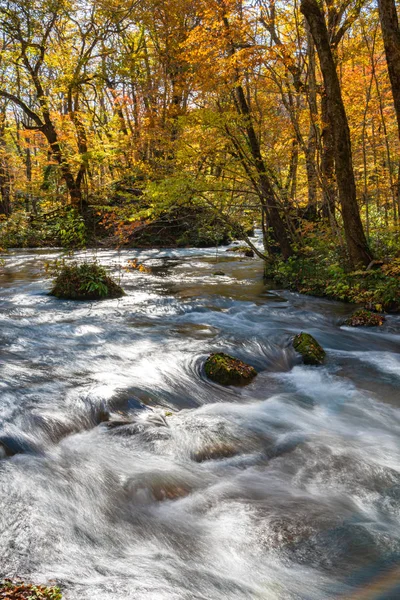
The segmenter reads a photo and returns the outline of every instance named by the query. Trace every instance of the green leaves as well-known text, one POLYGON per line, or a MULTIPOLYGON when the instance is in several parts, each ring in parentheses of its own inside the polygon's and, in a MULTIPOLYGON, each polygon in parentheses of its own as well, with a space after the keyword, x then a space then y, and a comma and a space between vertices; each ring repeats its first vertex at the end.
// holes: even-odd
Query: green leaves
POLYGON ((81 263, 73 262, 67 265, 65 262, 60 264, 52 289, 50 293, 59 298, 75 300, 95 300, 109 298, 118 298, 124 296, 124 291, 108 274, 105 268, 95 262, 85 262, 81 263))

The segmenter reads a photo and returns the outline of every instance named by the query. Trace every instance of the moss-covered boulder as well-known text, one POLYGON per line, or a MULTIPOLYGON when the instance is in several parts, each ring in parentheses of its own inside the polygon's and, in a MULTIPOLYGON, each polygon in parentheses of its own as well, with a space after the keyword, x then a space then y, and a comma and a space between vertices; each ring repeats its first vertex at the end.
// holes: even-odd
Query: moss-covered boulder
POLYGON ((0 582, 0 599, 17 600, 62 600, 62 595, 60 589, 57 587, 50 587, 38 585, 27 584, 22 582, 6 579, 0 582))
POLYGON ((79 264, 75 262, 62 266, 56 276, 50 294, 58 298, 76 300, 94 300, 114 298, 119 298, 125 295, 123 289, 108 274, 105 268, 95 262, 84 262, 79 264))
POLYGON ((344 323, 346 325, 352 327, 361 327, 359 326, 373 327, 382 326, 386 319, 383 315, 380 315, 372 312, 365 309, 359 309, 354 312, 344 323))
POLYGON ((240 254, 241 254, 247 257, 254 257, 254 252, 249 246, 241 245, 242 246, 237 246, 229 249, 230 252, 234 252, 240 254))
POLYGON ((320 365, 324 362, 326 354, 324 350, 318 342, 309 334, 302 332, 294 337, 293 344, 294 349, 302 356, 304 364, 309 365, 320 365))
POLYGON ((256 370, 251 366, 225 353, 213 353, 207 359, 204 366, 207 377, 213 381, 223 385, 244 385, 250 383, 251 381, 257 374, 256 370))

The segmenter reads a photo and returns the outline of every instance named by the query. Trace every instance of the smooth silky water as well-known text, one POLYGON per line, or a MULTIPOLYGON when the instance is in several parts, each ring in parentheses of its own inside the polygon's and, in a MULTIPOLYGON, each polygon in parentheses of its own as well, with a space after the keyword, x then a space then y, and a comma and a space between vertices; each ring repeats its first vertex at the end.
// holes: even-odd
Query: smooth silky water
MULTIPOLYGON (((44 264, 61 252, 42 250, 8 252, 0 274, 0 439, 17 454, 0 459, 0 575, 61 584, 66 600, 243 600, 315 600, 354 598, 399 599, 400 587, 394 573, 400 562, 400 316, 389 316, 381 329, 350 329, 340 325, 353 307, 267 288, 262 281, 262 263, 257 259, 242 259, 229 252, 210 250, 99 251, 94 255, 120 279, 128 295, 122 299, 84 303, 58 300, 48 295, 50 284, 43 271, 44 264), (202 371, 207 354, 220 349, 252 364, 260 373, 251 385, 243 388, 223 388, 207 380, 202 371), (303 367, 290 345, 291 336, 303 330, 313 334, 328 352, 325 367, 303 367), (124 271, 127 259, 136 258, 153 269, 151 274, 124 271), (214 271, 224 270, 226 276, 213 276, 214 271)), ((75 254, 78 259, 93 256, 92 251, 75 254)))

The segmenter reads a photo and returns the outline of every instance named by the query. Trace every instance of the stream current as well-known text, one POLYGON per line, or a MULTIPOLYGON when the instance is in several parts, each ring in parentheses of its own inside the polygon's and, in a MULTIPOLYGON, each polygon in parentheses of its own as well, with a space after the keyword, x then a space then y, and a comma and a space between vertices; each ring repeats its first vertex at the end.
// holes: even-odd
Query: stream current
MULTIPOLYGON (((382 329, 351 329, 340 325, 354 307, 268 288, 262 280, 262 263, 257 259, 245 259, 221 249, 217 265, 215 250, 98 251, 95 256, 119 278, 128 295, 121 299, 87 303, 56 300, 47 294, 51 284, 42 271, 45 262, 60 255, 57 250, 10 251, 0 273, 0 575, 41 583, 57 582, 66 600, 292 600, 361 599, 398 600, 400 596, 400 316, 389 316, 382 329), (250 385, 240 388, 222 387, 207 380, 202 369, 206 356, 212 351, 225 351, 253 365, 259 374, 250 385), (328 352, 324 367, 304 367, 291 347, 290 338, 299 331, 311 332, 328 352), (150 274, 123 270, 128 259, 136 258, 152 269, 150 274), (212 275, 222 269, 224 276, 212 275)), ((74 258, 92 257, 92 252, 79 252, 74 258)))

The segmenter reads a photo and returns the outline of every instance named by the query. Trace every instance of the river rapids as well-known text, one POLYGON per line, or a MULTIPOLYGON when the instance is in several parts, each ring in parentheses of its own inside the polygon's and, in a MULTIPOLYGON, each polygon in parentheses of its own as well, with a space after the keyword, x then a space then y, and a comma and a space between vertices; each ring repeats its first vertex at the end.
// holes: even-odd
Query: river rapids
MULTIPOLYGON (((354 310, 351 306, 277 290, 263 284, 261 260, 244 259, 226 250, 187 250, 97 251, 97 261, 110 267, 128 294, 123 299, 94 302, 61 301, 49 296, 50 281, 43 272, 43 264, 61 254, 58 250, 9 251, 0 270, 0 439, 13 456, 0 449, 0 575, 40 583, 57 582, 66 600, 309 600, 346 599, 399 600, 400 594, 400 316, 389 316, 381 329, 347 328, 340 324, 354 310), (212 351, 224 351, 255 366, 259 376, 246 388, 224 388, 207 380, 203 371, 204 359, 212 351), (304 367, 291 346, 291 337, 302 330, 311 333, 328 352, 324 367, 304 367), (125 271, 126 261, 135 258, 151 269, 151 273, 125 271)), ((93 257, 90 251, 76 253, 75 259, 93 257)))

